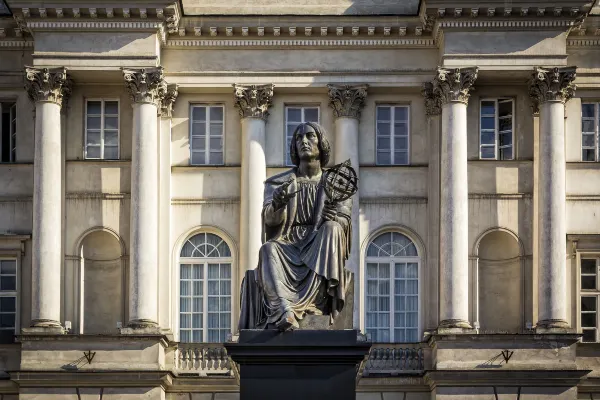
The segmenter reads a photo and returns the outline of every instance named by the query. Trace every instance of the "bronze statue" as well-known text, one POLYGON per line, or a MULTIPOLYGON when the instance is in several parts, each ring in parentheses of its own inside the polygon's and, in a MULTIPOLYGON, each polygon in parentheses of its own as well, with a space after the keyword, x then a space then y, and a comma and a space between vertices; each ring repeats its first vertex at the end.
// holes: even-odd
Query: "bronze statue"
POLYGON ((344 306, 346 286, 351 274, 344 267, 350 252, 352 195, 357 190, 355 173, 347 162, 328 170, 323 168, 329 162, 330 148, 323 127, 311 122, 299 124, 294 133, 290 147, 290 157, 296 167, 267 179, 265 186, 263 213, 263 243, 260 252, 258 269, 248 272, 242 285, 242 305, 239 328, 244 329, 273 329, 288 330, 298 328, 298 323, 306 314, 329 315, 331 323, 344 306))

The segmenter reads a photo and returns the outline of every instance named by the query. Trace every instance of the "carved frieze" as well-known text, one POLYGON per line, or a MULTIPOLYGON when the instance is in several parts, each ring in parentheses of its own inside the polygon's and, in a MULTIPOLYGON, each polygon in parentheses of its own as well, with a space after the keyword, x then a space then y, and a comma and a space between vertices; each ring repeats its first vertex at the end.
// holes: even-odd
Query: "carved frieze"
POLYGON ((434 86, 432 82, 427 82, 423 84, 421 92, 425 99, 426 115, 431 116, 437 115, 441 114, 441 97, 434 95, 434 86))
POLYGON ((71 82, 64 67, 48 69, 49 68, 42 68, 26 67, 26 73, 25 88, 32 102, 53 102, 61 106, 67 102, 71 92, 71 82))
POLYGON ((135 69, 123 69, 125 84, 129 92, 131 100, 135 103, 151 103, 161 108, 161 103, 167 91, 167 85, 164 79, 164 71, 162 67, 153 67, 155 68, 135 69))
POLYGON ((163 118, 172 118, 172 110, 178 95, 178 84, 168 84, 166 92, 164 97, 162 100, 160 113, 163 118))
POLYGON ((239 109, 240 118, 261 118, 266 120, 269 114, 268 110, 272 105, 272 103, 274 84, 256 85, 244 85, 234 84, 234 97, 235 107, 239 109))
POLYGON ((439 97, 440 104, 446 104, 452 102, 460 102, 467 104, 470 96, 470 92, 478 74, 478 67, 470 67, 468 68, 460 68, 452 69, 438 68, 435 78, 432 83, 434 96, 439 97))
POLYGON ((329 105, 334 111, 335 118, 346 117, 360 119, 360 115, 363 108, 364 107, 367 94, 368 85, 360 85, 356 86, 346 85, 338 85, 332 84, 328 85, 327 84, 329 96, 329 105))
POLYGON ((560 101, 565 104, 573 96, 577 86, 573 82, 576 77, 576 67, 555 68, 547 69, 536 67, 529 83, 529 92, 532 102, 533 112, 538 113, 540 104, 549 101, 560 101))

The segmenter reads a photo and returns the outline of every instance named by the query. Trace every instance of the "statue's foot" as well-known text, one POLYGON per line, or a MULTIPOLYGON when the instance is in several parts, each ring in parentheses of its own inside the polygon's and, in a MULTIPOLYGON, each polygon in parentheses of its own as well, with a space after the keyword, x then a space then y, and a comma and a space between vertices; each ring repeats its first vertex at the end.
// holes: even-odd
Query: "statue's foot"
POLYGON ((290 331, 299 328, 298 322, 296 320, 295 316, 292 312, 288 311, 282 317, 276 324, 277 329, 281 331, 290 331))

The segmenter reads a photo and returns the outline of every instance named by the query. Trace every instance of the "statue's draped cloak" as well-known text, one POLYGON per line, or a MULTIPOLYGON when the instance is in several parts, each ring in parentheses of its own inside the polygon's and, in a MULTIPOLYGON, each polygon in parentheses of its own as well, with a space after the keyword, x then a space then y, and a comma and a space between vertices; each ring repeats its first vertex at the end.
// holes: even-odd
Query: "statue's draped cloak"
POLYGON ((352 199, 337 204, 337 217, 335 221, 323 221, 322 213, 326 198, 321 181, 312 181, 296 177, 296 168, 272 177, 265 182, 265 190, 263 212, 263 244, 261 248, 259 264, 256 271, 248 271, 242 286, 240 329, 263 328, 278 321, 286 311, 292 311, 300 321, 306 313, 321 314, 330 314, 332 321, 342 309, 345 299, 346 284, 349 280, 349 272, 343 267, 350 253, 351 217, 352 199), (267 224, 274 191, 287 181, 291 181, 288 191, 297 193, 288 203, 283 212, 280 223, 272 225, 267 224))

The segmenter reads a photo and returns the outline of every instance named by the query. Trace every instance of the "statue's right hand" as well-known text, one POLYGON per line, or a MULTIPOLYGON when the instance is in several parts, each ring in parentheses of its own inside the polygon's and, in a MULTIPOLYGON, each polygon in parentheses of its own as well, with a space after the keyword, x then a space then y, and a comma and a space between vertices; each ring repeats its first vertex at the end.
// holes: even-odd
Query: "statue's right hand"
POLYGON ((289 188, 293 180, 291 180, 284 183, 280 186, 274 190, 273 195, 272 205, 275 210, 278 210, 282 208, 287 204, 289 200, 293 198, 296 194, 295 192, 291 193, 289 192, 289 188))

